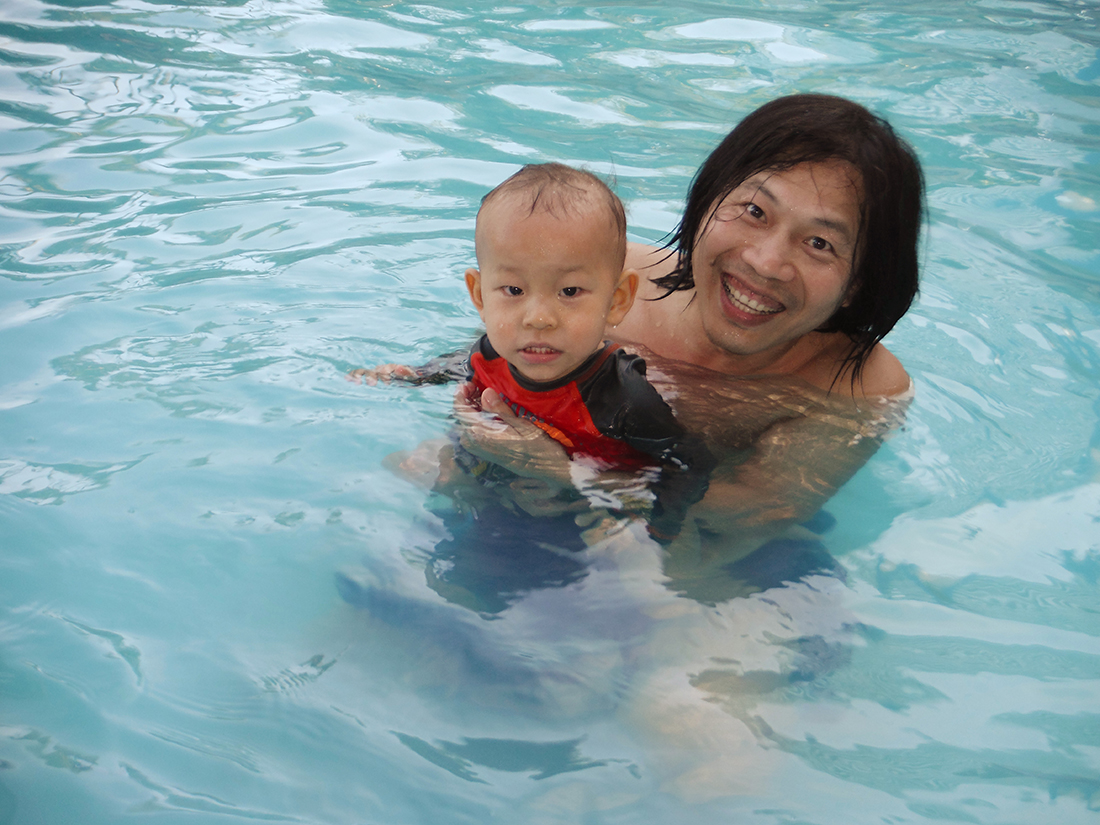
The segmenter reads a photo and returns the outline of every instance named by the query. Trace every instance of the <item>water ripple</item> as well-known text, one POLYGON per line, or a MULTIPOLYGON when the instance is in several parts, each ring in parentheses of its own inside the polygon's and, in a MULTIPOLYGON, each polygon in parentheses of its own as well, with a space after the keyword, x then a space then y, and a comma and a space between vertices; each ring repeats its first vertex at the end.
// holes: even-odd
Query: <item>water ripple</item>
POLYGON ((123 762, 122 767, 129 779, 137 786, 151 792, 152 796, 137 806, 136 810, 144 812, 177 811, 212 814, 251 820, 281 822, 299 822, 304 821, 301 817, 270 812, 241 806, 205 793, 189 791, 161 783, 133 765, 123 762))
POLYGON ((143 461, 144 457, 129 462, 89 464, 72 463, 46 464, 29 462, 18 459, 0 459, 0 494, 14 496, 36 504, 59 504, 69 495, 101 489, 107 486, 113 475, 133 468, 143 461))
POLYGON ((67 617, 59 616, 68 624, 87 635, 105 640, 111 648, 132 670, 139 686, 145 681, 141 668, 141 651, 122 635, 113 631, 95 628, 67 617))

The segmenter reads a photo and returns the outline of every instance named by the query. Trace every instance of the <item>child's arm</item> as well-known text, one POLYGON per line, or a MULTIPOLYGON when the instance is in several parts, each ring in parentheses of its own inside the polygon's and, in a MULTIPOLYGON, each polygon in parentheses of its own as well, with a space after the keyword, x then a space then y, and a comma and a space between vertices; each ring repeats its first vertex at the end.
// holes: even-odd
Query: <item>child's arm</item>
POLYGON ((389 382, 394 380, 403 381, 414 381, 416 377, 416 369, 406 365, 396 364, 384 364, 371 368, 358 368, 347 373, 348 380, 357 383, 364 383, 370 386, 376 385, 378 381, 389 382))
POLYGON ((347 376, 348 380, 373 386, 379 381, 387 382, 396 381, 417 385, 430 384, 442 384, 454 381, 465 381, 470 377, 469 350, 460 350, 433 359, 418 367, 396 364, 383 364, 373 368, 360 368, 349 372, 347 376))

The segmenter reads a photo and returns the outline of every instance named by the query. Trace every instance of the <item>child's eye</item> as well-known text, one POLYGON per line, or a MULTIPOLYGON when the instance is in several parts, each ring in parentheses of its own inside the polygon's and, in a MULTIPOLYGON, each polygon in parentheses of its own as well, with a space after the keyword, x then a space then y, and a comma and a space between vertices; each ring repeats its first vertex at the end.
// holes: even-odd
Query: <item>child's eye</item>
POLYGON ((566 287, 562 289, 562 294, 566 297, 574 297, 580 293, 580 287, 566 287))
POLYGON ((519 296, 523 294, 522 288, 515 286, 504 286, 503 289, 504 293, 509 296, 515 297, 519 296))

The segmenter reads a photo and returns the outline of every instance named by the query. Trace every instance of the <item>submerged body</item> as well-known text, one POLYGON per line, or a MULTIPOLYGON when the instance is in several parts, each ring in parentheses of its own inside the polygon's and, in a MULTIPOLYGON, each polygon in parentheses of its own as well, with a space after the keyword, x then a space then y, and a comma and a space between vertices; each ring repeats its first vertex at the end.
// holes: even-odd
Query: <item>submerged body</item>
MULTIPOLYGON (((873 454, 885 429, 897 422, 911 390, 910 377, 880 340, 907 310, 917 290, 917 243, 923 211, 923 180, 915 155, 885 122, 850 101, 823 95, 797 95, 772 101, 748 116, 714 151, 695 177, 671 251, 631 246, 626 265, 641 274, 638 298, 619 322, 607 325, 606 336, 646 356, 654 380, 688 431, 701 435, 720 462, 704 498, 691 509, 682 540, 670 550, 669 563, 695 566, 691 576, 703 581, 719 567, 746 555, 788 527, 810 517, 873 454)), ((486 421, 470 394, 456 398, 456 413, 465 426, 464 444, 475 453, 549 485, 571 484, 566 455, 490 396, 480 406, 499 420, 486 421)))

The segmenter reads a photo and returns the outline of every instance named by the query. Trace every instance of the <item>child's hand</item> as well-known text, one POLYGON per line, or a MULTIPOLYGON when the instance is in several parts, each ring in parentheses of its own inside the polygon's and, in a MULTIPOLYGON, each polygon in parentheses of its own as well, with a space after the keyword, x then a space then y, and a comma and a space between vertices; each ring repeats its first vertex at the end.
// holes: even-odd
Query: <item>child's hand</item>
POLYGON ((399 364, 385 364, 372 368, 362 368, 353 370, 347 374, 347 380, 357 383, 364 383, 370 386, 376 385, 378 381, 409 380, 417 378, 418 374, 414 369, 408 366, 399 364))

